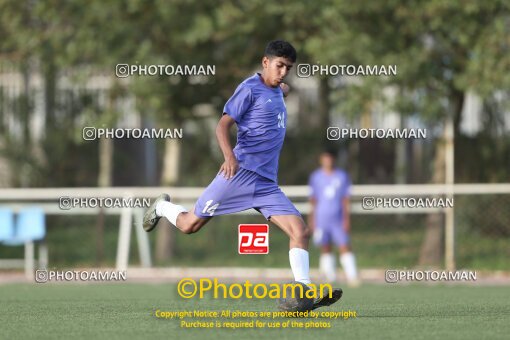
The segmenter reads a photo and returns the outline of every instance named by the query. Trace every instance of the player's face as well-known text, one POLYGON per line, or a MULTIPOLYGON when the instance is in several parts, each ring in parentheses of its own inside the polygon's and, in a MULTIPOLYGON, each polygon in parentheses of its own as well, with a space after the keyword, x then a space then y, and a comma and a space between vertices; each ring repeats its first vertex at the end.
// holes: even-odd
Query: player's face
POLYGON ((324 154, 321 154, 319 160, 321 167, 329 170, 333 169, 334 165, 334 160, 332 156, 326 153, 322 153, 324 154))
POLYGON ((293 65, 292 61, 286 58, 282 57, 274 57, 272 58, 264 57, 262 62, 264 70, 263 71, 265 75, 265 79, 269 86, 278 87, 282 83, 284 79, 288 74, 293 65))

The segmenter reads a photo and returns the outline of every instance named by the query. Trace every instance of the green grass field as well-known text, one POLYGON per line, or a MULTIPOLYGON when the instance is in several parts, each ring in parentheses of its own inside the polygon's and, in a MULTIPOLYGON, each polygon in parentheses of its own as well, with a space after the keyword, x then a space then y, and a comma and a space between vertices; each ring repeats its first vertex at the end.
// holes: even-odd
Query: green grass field
MULTIPOLYGON (((330 329, 212 329, 181 329, 179 319, 158 319, 152 315, 158 309, 166 311, 209 310, 277 311, 273 300, 215 300, 211 298, 185 300, 177 296, 175 284, 113 284, 109 285, 45 284, 11 284, 0 286, 0 339, 82 339, 86 338, 103 339, 169 339, 225 339, 267 338, 278 339, 386 339, 390 338, 441 339, 507 339, 510 332, 510 298, 508 287, 397 285, 369 285, 354 289, 345 289, 342 300, 333 306, 320 309, 316 311, 355 310, 358 318, 332 321, 330 329)), ((304 322, 309 319, 278 319, 274 321, 298 320, 304 322)), ((272 321, 260 317, 260 321, 272 321)))

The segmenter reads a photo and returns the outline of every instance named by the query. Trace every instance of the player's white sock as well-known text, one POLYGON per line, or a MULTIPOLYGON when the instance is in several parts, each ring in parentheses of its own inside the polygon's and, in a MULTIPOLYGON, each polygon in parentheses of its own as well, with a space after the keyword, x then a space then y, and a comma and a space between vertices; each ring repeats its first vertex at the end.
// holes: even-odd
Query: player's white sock
POLYGON ((348 281, 353 282, 357 281, 357 272, 355 258, 353 253, 351 252, 346 252, 348 253, 341 254, 340 257, 340 261, 345 272, 348 281))
POLYGON ((320 265, 319 265, 321 272, 325 275, 328 282, 334 282, 336 279, 335 258, 335 256, 331 253, 323 253, 320 257, 320 265))
POLYGON ((308 251, 300 248, 292 248, 289 252, 289 258, 290 264, 294 277, 295 281, 300 282, 306 284, 310 284, 311 282, 309 275, 309 255, 308 251))
POLYGON ((156 215, 162 217, 166 217, 175 227, 178 215, 183 212, 187 212, 187 210, 183 207, 179 205, 177 205, 167 201, 159 201, 156 207, 156 215))

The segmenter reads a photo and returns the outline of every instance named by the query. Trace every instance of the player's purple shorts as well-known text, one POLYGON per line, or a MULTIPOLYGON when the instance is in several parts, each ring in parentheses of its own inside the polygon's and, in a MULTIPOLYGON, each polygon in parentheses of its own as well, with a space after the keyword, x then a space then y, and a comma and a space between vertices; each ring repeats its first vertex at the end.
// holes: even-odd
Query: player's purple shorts
POLYGON ((344 246, 349 244, 349 235, 343 228, 340 224, 336 224, 326 228, 321 228, 317 227, 314 232, 313 238, 315 245, 320 246, 324 245, 328 245, 332 243, 337 246, 344 246))
POLYGON ((218 174, 197 200, 194 213, 200 217, 208 217, 233 213, 253 208, 262 213, 265 218, 269 220, 272 215, 294 215, 301 216, 299 212, 281 190, 275 182, 260 175, 252 171, 240 168, 233 178, 228 180, 223 177, 223 174, 218 174))

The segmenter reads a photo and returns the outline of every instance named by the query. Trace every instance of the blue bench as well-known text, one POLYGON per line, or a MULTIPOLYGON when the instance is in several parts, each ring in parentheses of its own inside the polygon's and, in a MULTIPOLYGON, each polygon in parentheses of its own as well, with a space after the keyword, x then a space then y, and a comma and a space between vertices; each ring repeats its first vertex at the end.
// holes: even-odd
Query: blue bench
MULTIPOLYGON (((48 254, 46 245, 44 241, 46 234, 45 216, 43 209, 36 207, 29 207, 21 209, 18 213, 16 217, 11 209, 0 207, 0 243, 9 246, 16 246, 25 245, 25 251, 24 266, 27 277, 33 277, 35 264, 34 251, 36 241, 39 245, 39 268, 46 268, 48 261, 48 254)), ((8 267, 14 264, 19 264, 19 260, 5 260, 0 260, 0 264, 8 267)), ((17 268, 19 265, 15 265, 17 268)))

